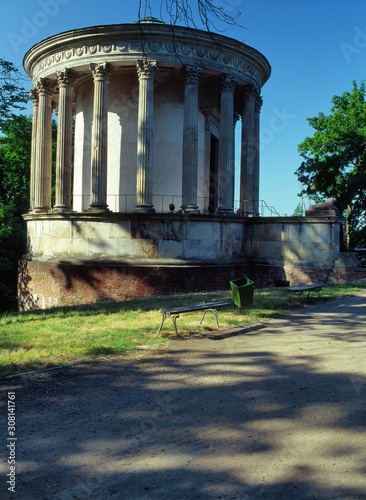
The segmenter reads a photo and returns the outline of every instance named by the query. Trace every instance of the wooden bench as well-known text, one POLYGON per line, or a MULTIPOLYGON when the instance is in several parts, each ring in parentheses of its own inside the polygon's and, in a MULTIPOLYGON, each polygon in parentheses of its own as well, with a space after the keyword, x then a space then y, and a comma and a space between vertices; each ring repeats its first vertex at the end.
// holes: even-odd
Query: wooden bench
POLYGON ((300 299, 302 295, 307 292, 307 296, 305 300, 306 301, 309 297, 311 292, 317 293, 319 298, 320 298, 320 292, 322 288, 326 286, 326 284, 314 284, 310 285, 305 285, 294 287, 290 287, 286 288, 286 291, 290 292, 292 296, 296 296, 300 299))
POLYGON ((212 311, 215 315, 217 328, 219 328, 217 313, 220 308, 229 306, 233 305, 231 303, 223 301, 217 301, 215 302, 203 303, 199 305, 186 306, 184 307, 169 309, 161 309, 162 317, 162 321, 157 333, 160 333, 166 318, 171 318, 173 321, 176 335, 178 335, 176 324, 176 319, 182 314, 190 312, 200 311, 204 311, 201 319, 198 325, 201 325, 207 311, 212 311))

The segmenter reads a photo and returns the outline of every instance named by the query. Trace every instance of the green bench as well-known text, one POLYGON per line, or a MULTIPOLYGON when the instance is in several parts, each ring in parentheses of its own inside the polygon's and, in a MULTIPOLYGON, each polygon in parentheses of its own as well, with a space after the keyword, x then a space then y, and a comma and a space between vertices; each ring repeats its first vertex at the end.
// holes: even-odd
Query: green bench
POLYGON ((320 292, 322 288, 326 286, 326 284, 313 284, 311 285, 306 285, 290 287, 286 288, 286 292, 287 291, 292 294, 291 298, 291 300, 293 296, 298 296, 296 297, 301 298, 304 293, 307 293, 307 298, 306 296, 305 302, 309 297, 311 292, 317 293, 319 298, 320 298, 320 292))
POLYGON ((217 328, 219 328, 218 318, 217 316, 218 310, 223 307, 227 307, 232 305, 231 303, 223 301, 216 301, 214 302, 202 303, 202 304, 169 309, 161 309, 162 317, 162 321, 160 326, 157 332, 158 334, 161 332, 164 322, 166 318, 171 318, 174 324, 176 335, 178 335, 176 324, 176 319, 182 314, 190 312, 204 311, 201 319, 198 325, 201 325, 204 318, 208 310, 209 311, 215 314, 217 328))

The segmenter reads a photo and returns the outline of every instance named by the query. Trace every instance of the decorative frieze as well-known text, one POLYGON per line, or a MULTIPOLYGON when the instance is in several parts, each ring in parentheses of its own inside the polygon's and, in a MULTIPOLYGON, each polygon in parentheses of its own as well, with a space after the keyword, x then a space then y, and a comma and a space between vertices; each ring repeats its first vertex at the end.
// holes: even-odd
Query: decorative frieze
POLYGON ((157 56, 162 55, 175 54, 183 56, 187 56, 202 59, 202 65, 210 67, 211 63, 232 69, 228 72, 234 72, 241 76, 246 75, 259 84, 261 84, 261 80, 259 72, 244 60, 237 57, 233 57, 223 53, 218 50, 212 50, 202 47, 191 46, 181 43, 177 43, 153 41, 139 42, 141 41, 127 41, 123 42, 116 42, 85 45, 64 50, 44 58, 34 67, 34 77, 47 68, 54 65, 58 65, 64 61, 68 63, 72 60, 90 56, 101 56, 105 54, 116 56, 123 54, 137 59, 148 52, 152 52, 157 56))

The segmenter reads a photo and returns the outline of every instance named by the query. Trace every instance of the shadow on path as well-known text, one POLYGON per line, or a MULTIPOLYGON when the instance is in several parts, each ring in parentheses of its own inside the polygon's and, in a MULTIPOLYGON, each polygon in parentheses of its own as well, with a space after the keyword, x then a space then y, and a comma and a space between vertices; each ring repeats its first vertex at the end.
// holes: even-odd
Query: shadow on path
MULTIPOLYGON (((365 365, 366 343, 362 333, 366 314, 365 297, 355 297, 341 303, 337 301, 308 311, 307 315, 302 311, 266 325, 255 325, 235 334, 220 332, 210 336, 173 342, 160 349, 148 351, 139 358, 117 358, 16 378, 2 388, 2 415, 5 410, 7 391, 12 390, 16 393, 16 493, 1 498, 37 499, 204 499, 359 499, 366 498, 365 476, 366 468, 366 376, 365 365)), ((3 461, 6 474, 9 465, 3 461)))

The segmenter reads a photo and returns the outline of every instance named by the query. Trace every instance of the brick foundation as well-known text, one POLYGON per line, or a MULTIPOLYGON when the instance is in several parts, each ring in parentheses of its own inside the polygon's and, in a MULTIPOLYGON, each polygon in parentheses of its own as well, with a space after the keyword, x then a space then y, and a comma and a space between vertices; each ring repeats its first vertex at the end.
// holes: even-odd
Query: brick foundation
POLYGON ((138 297, 179 293, 226 290, 230 288, 229 281, 246 275, 254 281, 256 288, 277 286, 287 281, 294 285, 324 282, 328 283, 352 281, 357 279, 366 278, 366 269, 322 269, 240 264, 224 265, 148 265, 102 264, 72 264, 23 260, 19 262, 18 287, 19 310, 44 309, 53 307, 79 305, 101 301, 118 301, 138 297))

